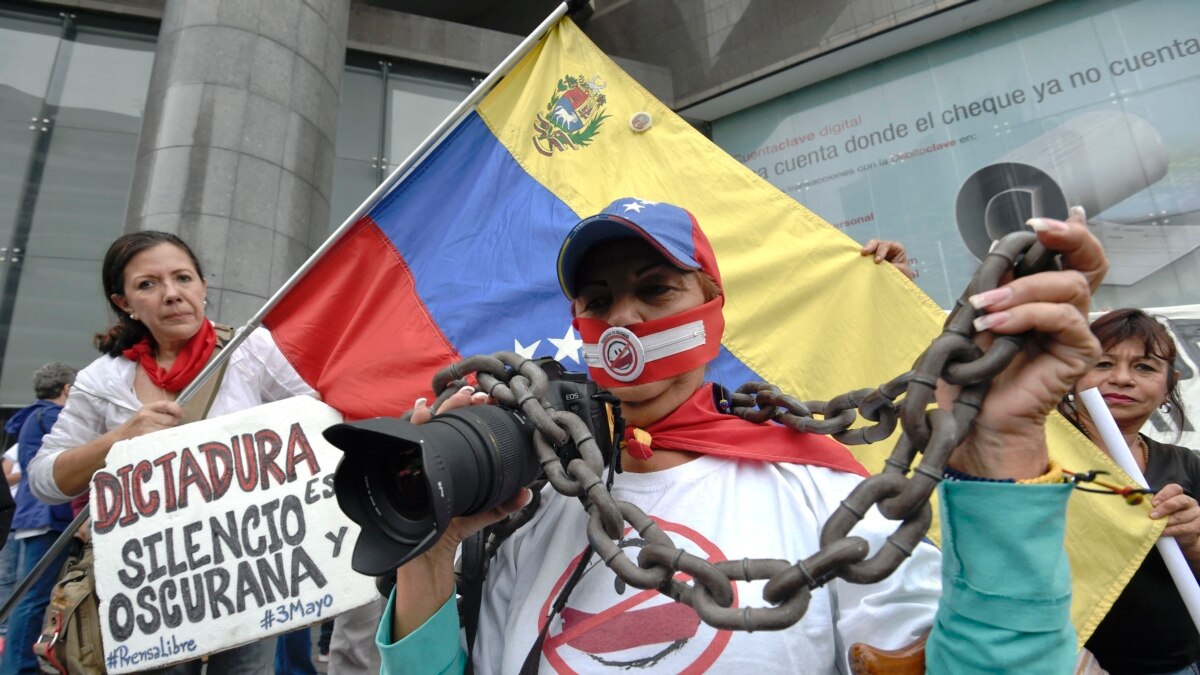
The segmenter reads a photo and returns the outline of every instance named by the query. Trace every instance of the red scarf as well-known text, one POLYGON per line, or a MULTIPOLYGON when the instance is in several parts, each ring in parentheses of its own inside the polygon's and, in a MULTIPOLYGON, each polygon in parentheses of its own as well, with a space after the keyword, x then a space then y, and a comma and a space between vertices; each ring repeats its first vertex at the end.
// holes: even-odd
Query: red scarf
POLYGON ((716 407, 714 386, 710 382, 700 388, 678 409, 644 429, 625 427, 626 448, 634 458, 646 460, 653 454, 652 447, 763 461, 812 465, 860 475, 866 477, 869 473, 842 444, 824 435, 797 431, 775 423, 754 424, 734 415, 720 412, 716 407))
POLYGON ((168 392, 179 392, 191 382, 207 363, 216 345, 216 335, 212 324, 206 320, 202 320, 200 329, 189 340, 177 356, 169 371, 158 365, 148 336, 122 353, 125 358, 140 364, 153 384, 168 392))

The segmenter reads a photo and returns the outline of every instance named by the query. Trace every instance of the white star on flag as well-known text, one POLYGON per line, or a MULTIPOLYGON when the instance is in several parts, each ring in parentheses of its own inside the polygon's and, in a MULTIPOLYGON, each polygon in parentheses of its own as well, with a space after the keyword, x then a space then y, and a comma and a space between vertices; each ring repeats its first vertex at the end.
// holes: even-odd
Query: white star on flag
POLYGON ((644 205, 637 202, 631 202, 623 205, 625 212, 633 211, 639 213, 640 213, 644 205))
POLYGON ((569 358, 578 364, 580 362, 578 354, 583 344, 582 340, 576 337, 573 327, 568 326, 567 330, 563 338, 559 339, 553 338, 548 338, 551 343, 556 349, 555 360, 561 362, 565 358, 569 358))
POLYGON ((540 344, 541 340, 537 340, 527 347, 522 345, 519 340, 514 339, 514 346, 513 351, 527 359, 533 359, 536 351, 540 344))

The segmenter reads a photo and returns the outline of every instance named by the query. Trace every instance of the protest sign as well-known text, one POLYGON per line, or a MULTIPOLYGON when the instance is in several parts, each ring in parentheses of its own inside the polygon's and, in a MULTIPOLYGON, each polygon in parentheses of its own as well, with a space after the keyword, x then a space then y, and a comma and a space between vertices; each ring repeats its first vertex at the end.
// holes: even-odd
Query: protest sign
POLYGON ((116 443, 92 481, 91 512, 101 624, 107 669, 111 674, 143 670, 194 658, 312 624, 370 601, 377 592, 371 579, 351 570, 350 556, 359 528, 340 511, 333 490, 333 473, 342 453, 324 440, 322 430, 342 420, 338 411, 309 397, 302 396, 116 443))

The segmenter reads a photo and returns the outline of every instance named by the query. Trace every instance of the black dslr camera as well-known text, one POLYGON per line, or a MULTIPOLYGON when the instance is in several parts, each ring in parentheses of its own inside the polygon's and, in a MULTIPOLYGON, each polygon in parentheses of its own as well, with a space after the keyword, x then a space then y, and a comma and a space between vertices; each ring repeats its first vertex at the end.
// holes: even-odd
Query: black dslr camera
MULTIPOLYGON (((363 528, 353 550, 352 568, 366 575, 385 575, 430 548, 445 531, 451 518, 486 511, 514 497, 519 489, 533 482, 542 472, 532 440, 535 429, 523 413, 495 405, 477 405, 448 411, 419 426, 398 418, 379 418, 331 426, 323 432, 326 439, 345 453, 335 471, 334 486, 340 509, 363 528)), ((584 375, 566 372, 557 361, 547 358, 536 361, 551 380, 545 397, 553 409, 575 413, 589 426, 604 457, 610 456, 612 437, 606 405, 595 397, 601 389, 584 375)), ((564 464, 579 454, 570 440, 556 450, 564 464)))

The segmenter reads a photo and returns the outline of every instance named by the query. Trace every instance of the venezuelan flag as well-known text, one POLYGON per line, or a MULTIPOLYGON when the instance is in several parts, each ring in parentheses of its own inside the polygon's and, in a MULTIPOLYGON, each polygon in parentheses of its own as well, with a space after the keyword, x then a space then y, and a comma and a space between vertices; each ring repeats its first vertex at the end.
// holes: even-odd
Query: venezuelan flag
MULTIPOLYGON (((354 225, 265 319, 281 348, 326 401, 352 418, 398 414, 429 393, 431 374, 461 356, 512 349, 528 356, 549 356, 582 371, 580 345, 556 279, 555 260, 560 243, 574 223, 623 195, 674 203, 693 212, 716 250, 727 294, 723 350, 709 377, 733 388, 749 379, 764 379, 803 399, 826 399, 851 389, 876 386, 906 370, 939 330, 945 314, 899 272, 858 255, 859 245, 731 158, 649 94, 585 38, 572 22, 564 20, 398 185, 354 225), (633 118, 652 123, 636 131, 633 118)), ((1162 530, 1147 518, 1148 507, 1128 507, 1117 497, 1079 494, 1072 499, 1070 546, 1075 577, 1074 618, 1081 640, 1086 640, 1162 530)), ((1051 423, 1055 456, 1067 468, 1119 470, 1062 420, 1051 423)), ((855 450, 868 467, 878 471, 892 443, 855 450)))

